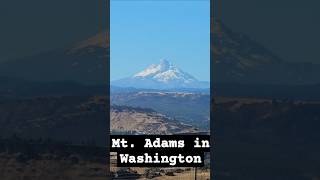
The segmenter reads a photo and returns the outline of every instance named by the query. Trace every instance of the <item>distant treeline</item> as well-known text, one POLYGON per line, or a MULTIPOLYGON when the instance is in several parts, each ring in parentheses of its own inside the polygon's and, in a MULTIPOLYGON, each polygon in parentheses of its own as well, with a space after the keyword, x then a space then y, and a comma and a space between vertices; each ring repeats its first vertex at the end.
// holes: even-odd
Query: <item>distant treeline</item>
POLYGON ((155 113, 156 111, 150 108, 146 108, 136 107, 120 105, 111 105, 111 109, 109 110, 114 111, 121 112, 128 111, 132 112, 147 113, 155 113))

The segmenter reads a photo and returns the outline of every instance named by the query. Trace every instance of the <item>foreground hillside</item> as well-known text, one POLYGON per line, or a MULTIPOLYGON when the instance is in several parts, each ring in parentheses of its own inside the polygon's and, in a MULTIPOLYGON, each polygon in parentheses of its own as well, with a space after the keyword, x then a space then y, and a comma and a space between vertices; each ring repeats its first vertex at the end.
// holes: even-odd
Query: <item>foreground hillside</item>
MULTIPOLYGON (((283 180, 299 179, 313 180, 319 178, 320 159, 318 142, 320 138, 318 131, 320 124, 320 103, 316 102, 276 100, 240 98, 223 98, 217 99, 214 111, 215 141, 215 175, 223 180, 234 179, 259 180, 267 180, 277 178, 283 180)), ((16 136, 26 138, 33 138, 38 140, 51 138, 63 141, 71 141, 77 143, 104 145, 106 133, 107 111, 106 105, 109 100, 105 97, 39 97, 26 99, 2 99, 0 105, 0 137, 9 137, 16 136)), ((179 128, 186 127, 150 109, 116 106, 112 108, 114 114, 113 129, 124 130, 139 129, 148 132, 152 131, 146 127, 154 128, 158 132, 171 131, 175 125, 179 128), (131 119, 129 124, 124 123, 120 117, 131 119)), ((7 159, 7 155, 2 153, 0 159, 3 166, 9 178, 12 166, 20 171, 26 169, 25 164, 9 165, 15 162, 16 155, 12 153, 7 159)), ((28 161, 28 166, 38 166, 37 163, 48 164, 48 169, 55 171, 62 167, 68 168, 63 160, 49 162, 45 161, 28 161), (52 167, 49 163, 56 163, 52 167)), ((90 170, 82 169, 83 173, 90 170)))
POLYGON ((152 110, 148 109, 119 106, 113 106, 111 109, 111 116, 108 120, 109 115, 108 108, 109 100, 104 96, 53 96, 51 97, 39 97, 20 99, 2 99, 0 102, 0 137, 10 137, 15 134, 20 137, 36 139, 41 138, 52 138, 58 140, 68 141, 76 143, 88 142, 89 141, 104 145, 106 137, 107 123, 110 122, 111 130, 115 132, 135 132, 141 134, 169 134, 176 133, 195 132, 197 129, 177 121, 174 119, 152 110))
POLYGON ((106 159, 105 155, 106 153, 106 148, 97 147, 92 145, 85 144, 76 146, 63 143, 59 143, 52 141, 28 141, 15 137, 16 138, 4 139, 0 139, 0 168, 1 180, 58 180, 87 180, 85 179, 99 180, 106 179, 107 172, 106 159))
POLYGON ((0 105, 0 137, 11 137, 12 135, 16 135, 20 137, 36 139, 41 138, 45 139, 49 138, 77 143, 92 141, 101 145, 105 145, 107 122, 107 98, 89 97, 85 96, 81 97, 75 96, 55 97, 40 97, 21 99, 2 99, 0 105))
POLYGON ((272 179, 281 180, 290 180, 294 179, 301 180, 312 180, 319 179, 320 155, 319 157, 320 146, 318 142, 320 138, 318 131, 320 126, 320 102, 297 102, 282 100, 252 99, 248 98, 217 98, 214 112, 215 138, 215 175, 217 179, 227 180, 236 179, 254 180, 258 179, 263 180, 268 180, 272 179))
POLYGON ((198 130, 189 125, 184 124, 164 115, 157 112, 151 109, 134 108, 125 106, 111 106, 111 130, 114 132, 128 132, 136 134, 164 134, 187 133, 193 133, 198 130))

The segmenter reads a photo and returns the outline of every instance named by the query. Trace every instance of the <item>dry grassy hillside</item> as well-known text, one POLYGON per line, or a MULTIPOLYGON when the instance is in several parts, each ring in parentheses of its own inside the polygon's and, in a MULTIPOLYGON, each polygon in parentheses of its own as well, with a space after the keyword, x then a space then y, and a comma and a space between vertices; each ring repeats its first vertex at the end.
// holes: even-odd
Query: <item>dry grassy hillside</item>
POLYGON ((123 106, 112 106, 111 111, 111 130, 119 132, 130 132, 142 134, 171 134, 178 133, 195 132, 198 130, 191 126, 184 124, 164 115, 150 109, 135 108, 123 106))

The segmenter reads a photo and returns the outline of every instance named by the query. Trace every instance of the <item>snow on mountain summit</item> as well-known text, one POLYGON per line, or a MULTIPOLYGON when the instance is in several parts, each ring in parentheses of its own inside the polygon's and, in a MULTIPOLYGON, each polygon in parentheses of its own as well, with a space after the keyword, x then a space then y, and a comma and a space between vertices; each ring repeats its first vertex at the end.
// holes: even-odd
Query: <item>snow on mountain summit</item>
POLYGON ((161 59, 159 64, 153 64, 147 68, 140 72, 139 72, 131 77, 115 81, 112 82, 112 85, 123 87, 148 88, 153 89, 160 89, 183 88, 208 88, 208 82, 201 82, 191 75, 181 70, 165 59, 161 59))
POLYGON ((188 82, 197 81, 197 79, 185 72, 184 72, 165 59, 161 59, 159 64, 154 64, 150 66, 146 69, 138 73, 133 76, 135 78, 151 78, 160 82, 179 81, 183 81, 188 82))
POLYGON ((140 72, 133 76, 136 77, 146 77, 155 75, 155 74, 163 72, 169 69, 170 69, 171 63, 164 59, 163 58, 160 62, 160 64, 153 64, 146 69, 140 72))

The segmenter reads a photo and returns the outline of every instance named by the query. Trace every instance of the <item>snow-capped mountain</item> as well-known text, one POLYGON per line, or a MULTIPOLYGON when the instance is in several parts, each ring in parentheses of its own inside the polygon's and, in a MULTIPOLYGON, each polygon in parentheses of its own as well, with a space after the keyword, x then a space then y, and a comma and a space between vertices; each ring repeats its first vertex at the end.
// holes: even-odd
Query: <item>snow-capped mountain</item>
POLYGON ((194 77, 178 68, 168 61, 164 59, 161 59, 159 64, 154 64, 150 66, 144 70, 136 74, 131 77, 118 80, 112 82, 112 86, 125 87, 143 88, 148 89, 166 89, 189 88, 209 88, 209 82, 203 82, 199 81, 194 77))
POLYGON ((133 78, 152 78, 157 81, 165 83, 170 83, 170 81, 180 81, 183 83, 187 83, 196 82, 197 80, 192 76, 187 73, 182 71, 178 68, 171 64, 171 63, 164 59, 162 59, 161 61, 160 59, 160 64, 154 64, 149 67, 133 76, 135 77, 133 78))
MULTIPOLYGON (((261 84, 283 84, 290 85, 313 84, 320 84, 320 64, 301 62, 288 62, 281 59, 272 52, 246 35, 237 33, 233 31, 220 21, 216 20, 211 24, 215 27, 211 37, 212 50, 213 77, 212 82, 217 83, 261 84)), ((30 81, 43 82, 49 82, 70 81, 80 83, 86 85, 106 85, 109 81, 108 76, 109 68, 108 63, 110 55, 110 41, 108 32, 103 32, 69 47, 67 47, 7 61, 0 63, 0 77, 5 77, 22 79, 30 81)), ((147 89, 152 88, 167 90, 173 88, 198 88, 209 87, 208 83, 200 82, 193 77, 170 64, 163 61, 163 63, 153 65, 132 77, 113 82, 113 85, 121 87, 142 87, 147 89)))

